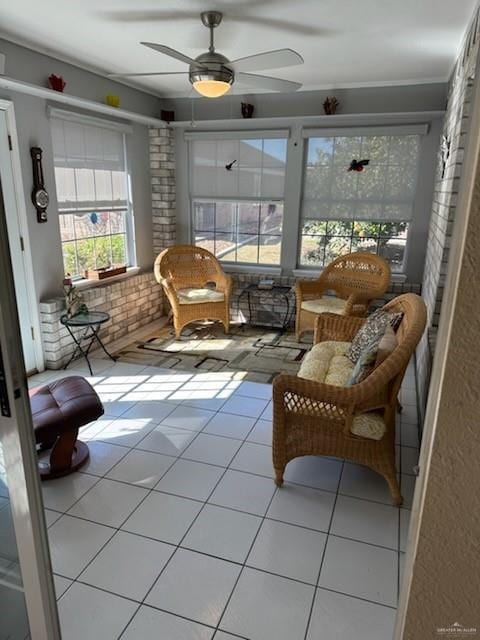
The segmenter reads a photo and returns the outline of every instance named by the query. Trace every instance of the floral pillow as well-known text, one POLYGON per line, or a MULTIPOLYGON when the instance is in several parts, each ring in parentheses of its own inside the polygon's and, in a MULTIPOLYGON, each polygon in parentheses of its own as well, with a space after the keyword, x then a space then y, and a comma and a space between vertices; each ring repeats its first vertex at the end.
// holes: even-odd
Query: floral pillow
POLYGON ((347 357, 355 364, 356 364, 363 350, 369 345, 375 342, 378 344, 384 335, 388 324, 394 328, 398 328, 403 315, 402 313, 389 313, 379 309, 366 319, 366 320, 355 336, 346 354, 347 357))

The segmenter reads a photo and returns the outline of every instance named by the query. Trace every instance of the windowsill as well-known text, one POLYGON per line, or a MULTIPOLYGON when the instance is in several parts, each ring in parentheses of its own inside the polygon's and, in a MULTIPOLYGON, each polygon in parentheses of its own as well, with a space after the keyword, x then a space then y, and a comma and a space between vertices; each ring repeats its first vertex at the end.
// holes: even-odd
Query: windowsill
POLYGON ((85 279, 85 278, 75 281, 73 281, 73 285, 79 290, 85 290, 99 287, 104 286, 124 280, 134 276, 138 275, 141 270, 140 267, 128 267, 126 273, 121 274, 100 280, 85 279))
MULTIPOLYGON (((311 278, 313 279, 319 276, 322 272, 322 270, 310 269, 294 269, 293 272, 294 277, 299 278, 311 278)), ((392 283, 404 283, 408 280, 406 274, 398 272, 399 273, 392 272, 391 277, 392 283)))
POLYGON ((262 265, 247 265, 228 263, 220 263, 225 272, 230 273, 250 273, 270 275, 281 275, 281 267, 274 267, 262 265))

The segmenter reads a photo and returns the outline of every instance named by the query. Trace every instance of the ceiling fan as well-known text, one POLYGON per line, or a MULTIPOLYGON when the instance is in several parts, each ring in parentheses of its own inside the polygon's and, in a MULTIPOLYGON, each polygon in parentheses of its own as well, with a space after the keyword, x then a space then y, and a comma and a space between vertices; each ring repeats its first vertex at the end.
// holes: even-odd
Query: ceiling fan
POLYGON ((254 74, 247 72, 259 70, 278 68, 303 64, 303 59, 297 52, 287 48, 271 51, 245 57, 232 61, 216 51, 214 44, 214 29, 219 26, 222 20, 223 14, 218 11, 207 11, 200 14, 201 21, 210 31, 210 45, 207 52, 201 54, 194 59, 165 45, 147 42, 140 44, 176 59, 189 64, 189 72, 162 72, 142 73, 108 74, 111 78, 183 75, 188 75, 193 88, 202 96, 213 98, 220 97, 229 91, 234 82, 264 89, 282 92, 290 92, 298 90, 303 85, 299 83, 273 77, 254 74))

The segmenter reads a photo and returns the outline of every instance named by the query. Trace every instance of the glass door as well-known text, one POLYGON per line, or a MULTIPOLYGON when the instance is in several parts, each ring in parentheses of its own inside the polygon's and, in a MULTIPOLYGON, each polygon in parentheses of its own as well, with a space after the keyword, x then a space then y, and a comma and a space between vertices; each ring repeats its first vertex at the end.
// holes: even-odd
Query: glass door
POLYGON ((41 497, 25 370, 8 241, 4 204, 0 182, 0 272, 1 276, 0 295, 0 640, 60 640, 60 636, 45 522, 41 497))

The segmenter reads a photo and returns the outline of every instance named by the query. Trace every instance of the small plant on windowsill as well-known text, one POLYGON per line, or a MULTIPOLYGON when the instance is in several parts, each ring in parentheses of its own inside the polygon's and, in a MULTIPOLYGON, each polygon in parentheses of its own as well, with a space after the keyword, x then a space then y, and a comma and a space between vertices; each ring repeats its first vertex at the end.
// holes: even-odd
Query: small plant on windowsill
POLYGON ((66 316, 69 318, 81 314, 87 314, 89 310, 86 304, 84 303, 81 295, 73 284, 71 278, 70 274, 67 273, 63 281, 66 307, 66 316))

